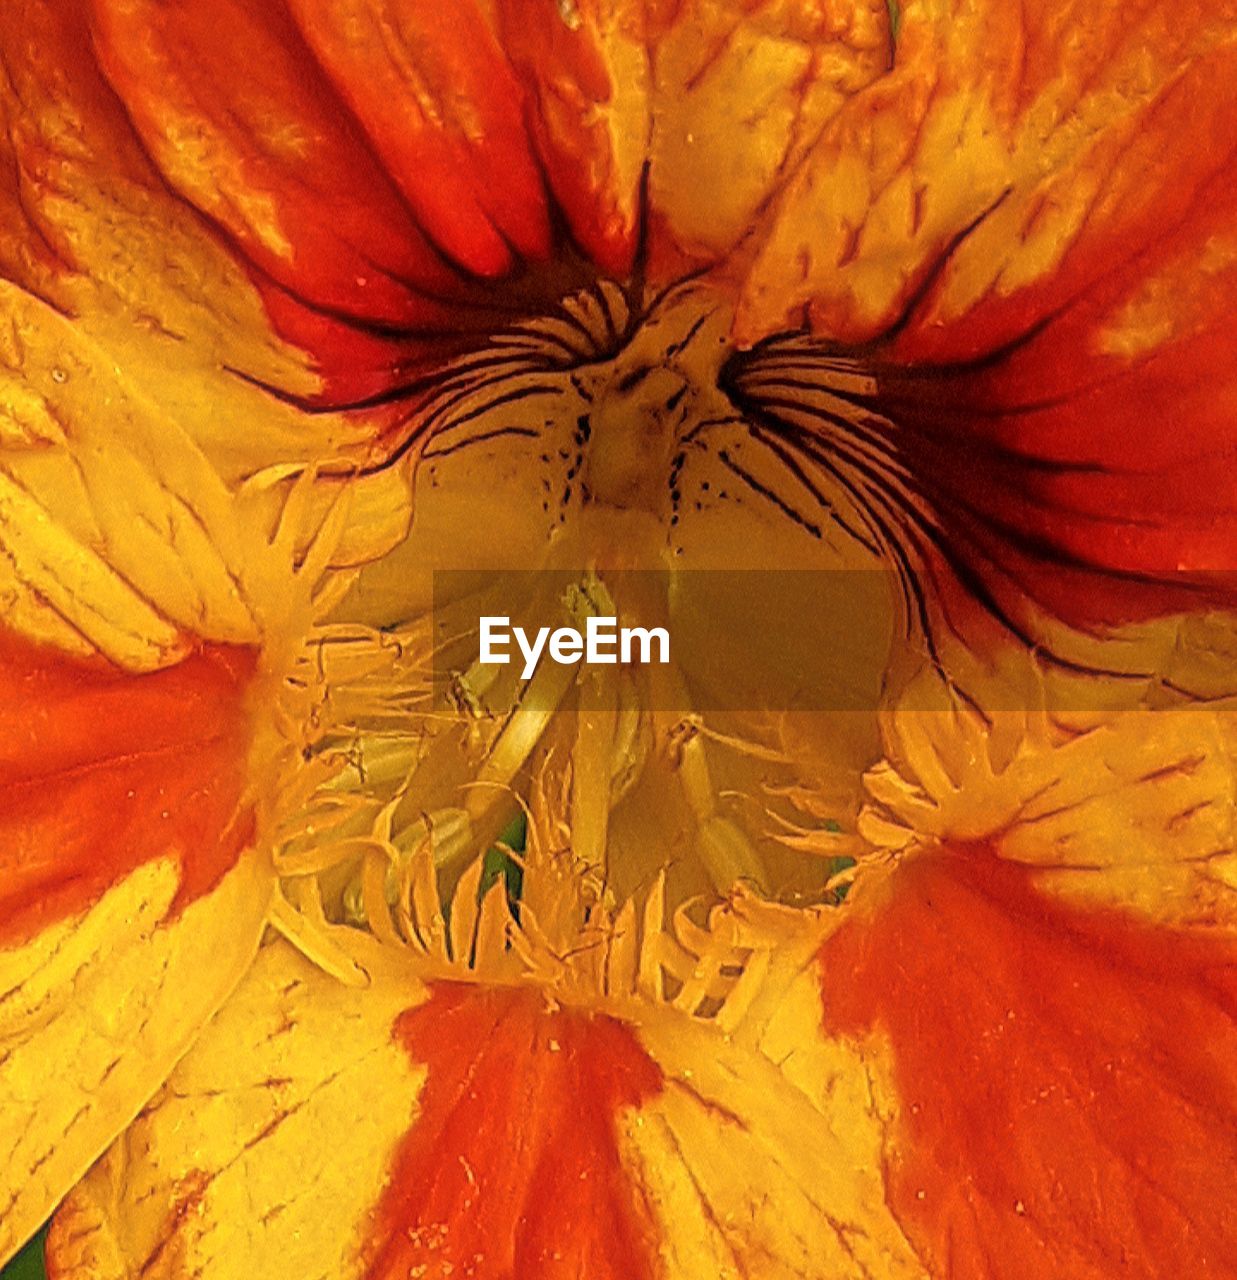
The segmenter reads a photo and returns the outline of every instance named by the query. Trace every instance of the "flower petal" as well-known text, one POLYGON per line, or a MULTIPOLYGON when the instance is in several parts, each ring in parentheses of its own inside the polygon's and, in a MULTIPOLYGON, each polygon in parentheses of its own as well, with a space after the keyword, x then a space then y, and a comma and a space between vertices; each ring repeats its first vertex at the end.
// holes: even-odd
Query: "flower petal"
POLYGON ((416 287, 444 288, 453 278, 429 247, 357 129, 352 125, 284 7, 280 3, 230 4, 207 13, 196 6, 96 0, 91 33, 107 80, 123 101, 138 134, 166 181, 228 233, 254 265, 311 305, 376 322, 402 326, 436 317, 416 287), (238 42, 248 50, 245 59, 237 56, 238 42))
POLYGON ((746 991, 722 1024, 653 1002, 619 1002, 608 1008, 562 1005, 533 986, 484 987, 473 981, 419 981, 373 962, 369 988, 348 992, 281 945, 263 951, 255 969, 154 1103, 65 1204, 48 1239, 52 1274, 65 1280, 197 1274, 208 1280, 249 1275, 362 1277, 642 1277, 832 1276, 847 1268, 891 1278, 924 1275, 884 1205, 879 1158, 881 1131, 859 1055, 824 1040, 810 948, 760 953, 746 991))
POLYGON ((1237 854, 1233 847, 1234 810, 1237 803, 1237 726, 1231 713, 1189 708, 1082 717, 1068 728, 1042 716, 997 712, 986 725, 968 713, 897 711, 884 716, 889 761, 870 772, 866 783, 876 802, 859 820, 886 849, 909 849, 933 839, 952 844, 987 842, 999 857, 1037 870, 1036 882, 1080 906, 1123 908, 1154 924, 1237 929, 1237 854))
POLYGON ((892 48, 886 0, 837 5, 753 4, 748 0, 688 0, 669 6, 649 5, 650 40, 654 50, 652 84, 654 115, 649 154, 649 198, 655 233, 671 243, 653 250, 673 262, 670 246, 689 261, 718 261, 749 236, 781 184, 789 179, 824 127, 848 99, 887 72, 892 48))
POLYGON ((511 63, 528 88, 530 129, 550 187, 577 242, 605 272, 621 279, 632 267, 640 229, 643 168, 646 160, 650 125, 649 64, 641 6, 624 0, 500 0, 498 7, 502 39, 511 63))
POLYGON ((885 1149, 890 1206, 933 1275, 958 1280, 1036 1280, 1049 1274, 1091 1280, 1109 1277, 1229 1276, 1237 1265, 1237 1229, 1231 1213, 1237 1169, 1237 1024, 1237 946, 1232 933, 1154 928, 1118 911, 1069 906, 1043 887, 1040 873, 996 859, 984 848, 955 847, 912 857, 856 903, 856 913, 820 952, 826 1027, 863 1045, 884 1080, 891 1120, 885 1149))
POLYGON ((493 276, 512 269, 516 254, 534 260, 546 257, 551 246, 546 195, 524 126, 522 91, 482 8, 471 0, 447 10, 429 0, 349 0, 348 4, 321 0, 291 0, 289 6, 306 40, 357 117, 421 225, 452 259, 474 275, 493 276))
POLYGON ((1023 7, 984 5, 962 22, 947 6, 906 5, 894 70, 844 107, 787 189, 746 286, 741 328, 753 338, 803 315, 823 337, 867 345, 881 386, 873 408, 894 425, 898 450, 928 508, 928 541, 1017 629, 1025 630, 1027 603, 1077 627, 1109 626, 1232 600, 1237 494, 1229 440, 1237 387, 1237 341, 1228 318, 1237 262, 1237 187, 1233 179, 1234 106, 1224 88, 1237 69, 1229 6, 1087 4, 1023 7))
POLYGON ((145 1267, 151 1277, 183 1274, 197 1265, 204 1275, 343 1276, 357 1273, 349 1232, 379 1195, 393 1143, 407 1123, 424 1076, 390 1034, 395 1017, 424 993, 407 974, 376 975, 365 990, 352 990, 325 976, 284 943, 263 950, 249 975, 160 1094, 63 1207, 48 1258, 51 1275, 130 1276, 145 1267))
MULTIPOLYGON (((9 216, 19 253, 37 261, 41 275, 80 268, 107 276, 128 294, 150 263, 187 253, 197 269, 156 282, 160 295, 205 292, 216 310, 252 310, 252 294, 227 258, 230 252, 259 293, 275 333, 307 351, 326 384, 306 393, 306 373, 259 320, 256 346, 279 351, 275 362, 240 347, 225 364, 300 405, 373 404, 451 348, 451 337, 492 328, 597 272, 625 278, 643 247, 658 278, 726 258, 841 104, 885 71, 890 24, 885 0, 866 0, 852 12, 731 3, 645 6, 621 0, 511 0, 453 10, 449 21, 432 5, 390 0, 271 0, 202 12, 187 4, 38 0, 19 28, 0 29, 12 75, 14 185, 9 216), (195 259, 233 277, 223 297, 195 259), (133 223, 137 242, 108 232, 133 223), (504 276, 503 290, 475 285, 504 276)), ((194 315, 195 328, 220 343, 230 343, 216 316, 194 315)))
POLYGON ((8 326, 0 338, 0 888, 0 1219, 0 1255, 10 1254, 146 1100, 243 972, 262 932, 275 876, 269 858, 254 851, 269 835, 276 784, 292 745, 277 732, 277 710, 291 696, 281 682, 294 645, 316 614, 322 575, 343 533, 339 511, 316 512, 304 481, 285 498, 238 499, 186 434, 113 368, 99 347, 47 303, 9 285, 0 285, 8 326))
POLYGON ((173 1275, 197 1268, 203 1276, 282 1275, 406 1275, 421 1264, 429 1276, 472 1265, 476 1275, 501 1274, 512 1262, 514 1216, 531 1209, 530 1242, 533 1248, 593 1241, 592 1260, 606 1266, 599 1244, 622 1245, 626 1261, 648 1270, 643 1218, 615 1171, 612 1107, 656 1087, 657 1071, 618 1025, 549 1014, 537 993, 446 986, 432 992, 408 973, 376 973, 364 991, 349 992, 282 945, 264 950, 255 969, 157 1101, 62 1209, 49 1250, 52 1275, 173 1275), (579 1211, 569 1224, 543 1194, 527 1199, 538 1173, 549 1191, 571 1190, 581 1210, 609 1206, 614 1219, 579 1211), (562 1088, 583 1086, 597 1113, 579 1134, 562 1088), (548 1039, 557 1031, 567 1052, 552 1057, 548 1039), (547 1144, 562 1157, 558 1170, 545 1161, 547 1144), (532 1135, 549 1128, 540 1141, 515 1136, 527 1124, 532 1135))
POLYGON ((1025 1280, 1051 1273, 1092 1280, 1103 1277, 1228 1276, 1237 1264, 1237 1231, 1228 1209, 1234 1193, 1237 1084, 1237 859, 1233 852, 1233 714, 1196 707, 1058 720, 1042 714, 896 711, 883 717, 891 761, 868 775, 874 802, 859 827, 896 854, 891 868, 870 867, 852 888, 846 922, 820 950, 826 1028, 864 1047, 884 1083, 892 1120, 886 1146, 891 1207, 934 1275, 1025 1280))
POLYGON ((243 853, 254 836, 254 811, 243 799, 249 734, 245 700, 254 673, 254 654, 244 649, 208 646, 162 672, 132 676, 97 661, 74 660, 6 633, 0 639, 0 798, 0 1078, 0 1258, 11 1254, 148 1097, 240 976, 259 939, 273 878, 243 853))
POLYGON ((786 189, 746 290, 747 326, 757 336, 774 330, 806 303, 816 328, 846 341, 868 341, 893 325, 929 277, 936 287, 910 326, 919 346, 938 355, 980 354, 1015 336, 1116 267, 1124 268, 1186 213, 1199 214, 1200 189, 1226 171, 1226 149, 1210 147, 1232 110, 1216 78, 1231 57, 1231 16, 1222 5, 1148 3, 1132 15, 1126 5, 1076 2, 1063 6, 1042 4, 1019 10, 984 2, 963 20, 947 5, 904 5, 893 70, 843 107, 786 189), (1203 129, 1197 145, 1164 148, 1187 122, 1203 129))
MULTIPOLYGON (((0 46, 7 75, 0 80, 0 111, 9 127, 0 132, 0 256, 4 277, 60 312, 65 329, 104 354, 103 368, 123 370, 123 378, 171 415, 203 447, 229 483, 273 463, 334 455, 348 446, 367 445, 370 435, 330 417, 309 417, 258 389, 257 384, 277 387, 287 396, 312 397, 321 385, 303 354, 274 334, 257 289, 201 216, 171 191, 146 154, 94 59, 82 4, 36 0, 0 15, 0 46)), ((47 375, 59 366, 49 352, 36 362, 47 375)))

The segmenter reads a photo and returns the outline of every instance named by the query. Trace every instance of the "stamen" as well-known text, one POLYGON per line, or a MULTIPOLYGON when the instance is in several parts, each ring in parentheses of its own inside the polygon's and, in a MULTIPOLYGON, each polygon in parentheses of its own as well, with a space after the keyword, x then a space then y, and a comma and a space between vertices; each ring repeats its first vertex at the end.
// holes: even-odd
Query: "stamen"
MULTIPOLYGON (((303 722, 288 727, 303 771, 317 770, 315 789, 275 842, 274 866, 282 881, 271 923, 317 964, 348 982, 364 981, 366 955, 401 953, 421 971, 489 981, 532 979, 563 1000, 624 1002, 637 995, 695 1017, 742 1022, 768 981, 767 931, 757 906, 785 850, 836 858, 860 839, 812 827, 808 808, 802 826, 772 809, 757 774, 798 775, 788 752, 669 709, 692 706, 688 674, 674 666, 580 672, 546 658, 525 682, 516 669, 479 664, 451 673, 445 704, 442 675, 475 625, 464 605, 456 615, 414 618, 387 632, 339 621, 317 627, 294 675, 303 722), (646 893, 628 896, 662 854, 653 847, 634 868, 607 864, 626 840, 652 841, 646 819, 612 821, 615 804, 667 785, 679 788, 689 817, 687 876, 672 873, 673 894, 698 889, 701 868, 724 900, 702 925, 696 904, 669 903, 664 873, 646 893), (531 816, 518 907, 510 903, 505 877, 483 892, 486 851, 517 804, 531 816)), ((657 427, 674 447, 698 433, 701 452, 736 426, 756 440, 759 426, 741 415, 723 415, 729 390, 715 384, 725 347, 725 322, 694 297, 635 318, 621 288, 603 284, 565 300, 553 316, 520 322, 481 353, 461 358, 425 391, 405 446, 416 461, 461 442, 491 441, 475 458, 502 450, 501 430, 542 429, 542 409, 578 426, 565 460, 576 469, 604 426, 606 397, 656 391, 657 427), (598 419, 586 430, 573 410, 591 398, 598 419), (711 436, 700 435, 702 419, 723 425, 711 436), (662 391, 651 373, 670 370, 662 391)), ((833 416, 859 419, 843 460, 866 546, 880 541, 884 509, 862 501, 874 477, 897 465, 880 425, 856 400, 873 394, 873 381, 862 369, 789 343, 732 374, 749 398, 803 397, 777 417, 781 471, 753 446, 749 490, 780 499, 776 476, 795 477, 794 502, 830 510, 835 493, 802 480, 827 452, 813 432, 833 416)), ((348 589, 350 576, 325 573, 349 511, 348 484, 342 482, 329 507, 311 497, 313 470, 268 478, 290 492, 269 543, 307 575, 320 575, 314 609, 348 589)), ((600 578, 586 573, 558 605, 575 622, 619 612, 600 578)), ((602 531, 623 503, 605 504, 577 480, 576 501, 602 531)), ((805 864, 812 895, 833 868, 805 864)), ((622 600, 646 620, 666 602, 622 600)), ((663 519, 661 496, 640 517, 663 519)))
POLYGON ((617 725, 617 683, 610 672, 601 672, 582 679, 577 717, 577 730, 572 760, 571 826, 576 856, 585 867, 595 868, 605 877, 607 832, 611 803, 611 780, 615 771, 614 748, 617 725))
POLYGON ((744 834, 731 820, 719 814, 716 808, 716 790, 710 775, 703 742, 694 723, 684 721, 681 727, 677 749, 678 775, 686 798, 697 820, 698 826, 695 849, 716 887, 723 893, 739 880, 747 880, 763 890, 767 888, 766 872, 758 853, 744 834))

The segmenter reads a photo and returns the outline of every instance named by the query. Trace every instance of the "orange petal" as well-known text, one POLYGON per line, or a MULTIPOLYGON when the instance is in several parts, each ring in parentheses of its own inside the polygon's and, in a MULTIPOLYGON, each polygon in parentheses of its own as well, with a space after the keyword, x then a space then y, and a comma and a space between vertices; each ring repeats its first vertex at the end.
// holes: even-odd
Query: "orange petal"
POLYGON ((4 797, 0 828, 0 940, 12 944, 63 918, 86 911, 112 885, 149 860, 173 852, 180 861, 176 911, 215 887, 253 838, 253 816, 238 807, 244 787, 248 729, 245 694, 255 672, 256 652, 241 647, 207 646, 173 667, 137 678, 103 663, 72 660, 0 631, 0 792, 4 797))
POLYGON ((551 247, 547 200, 523 124, 523 93, 480 7, 471 0, 446 9, 430 0, 355 0, 342 4, 316 0, 291 0, 289 7, 314 54, 330 74, 340 96, 354 112, 424 229, 460 265, 476 275, 495 276, 513 267, 513 252, 532 259, 544 258, 551 247))
POLYGON ((427 245, 355 123, 349 119, 282 5, 273 0, 243 6, 226 1, 209 12, 191 4, 137 4, 100 0, 93 4, 93 35, 102 68, 127 109, 140 138, 168 182, 236 240, 242 251, 256 266, 315 306, 376 322, 406 326, 443 317, 418 290, 449 287, 453 276, 427 245))
POLYGON ((452 334, 468 317, 438 297, 456 297, 465 282, 422 233, 406 204, 288 19, 269 6, 246 9, 246 35, 265 76, 210 38, 216 29, 173 6, 143 27, 143 10, 100 4, 92 27, 88 5, 34 0, 19 14, 0 15, 0 42, 8 74, 0 88, 0 107, 13 125, 0 139, 0 248, 7 277, 72 317, 74 328, 107 349, 126 377, 175 415, 232 478, 275 462, 335 456, 341 445, 363 448, 373 440, 367 423, 302 412, 304 407, 354 402, 386 391, 439 345, 420 338, 427 325, 452 334), (255 429, 236 433, 238 419, 255 429))
MULTIPOLYGON (((193 4, 35 1, 20 23, 0 30, 11 68, 12 136, 14 179, 0 197, 24 284, 45 294, 88 296, 85 322, 119 289, 144 342, 175 366, 179 342, 221 348, 196 371, 260 418, 298 422, 303 437, 371 436, 396 416, 406 420, 427 372, 510 320, 553 302, 593 273, 587 262, 546 263, 556 245, 550 199, 525 120, 525 90, 486 19, 442 21, 434 6, 233 4, 206 12, 193 4), (335 408, 368 411, 344 426, 317 414, 335 408), (94 289, 77 288, 76 272, 87 275, 94 289), (500 289, 484 281, 507 276, 500 289)), ((109 346, 133 347, 133 335, 98 325, 109 346)))
POLYGON ((967 21, 908 5, 891 74, 845 105, 785 191, 747 283, 740 326, 753 338, 791 318, 805 317, 820 335, 863 346, 881 385, 874 407, 895 425, 898 451, 930 511, 932 549, 1018 626, 1022 598, 1078 627, 1118 624, 1233 600, 1237 545, 1237 472, 1232 468, 1229 429, 1237 404, 1237 343, 1228 320, 1237 267, 1237 185, 1233 178, 1234 105, 1224 87, 1237 73, 1230 6, 1156 3, 1132 13, 1122 5, 983 6, 967 21))
POLYGON ((324 1273, 343 1280, 455 1276, 715 1280, 719 1276, 776 1274, 824 1280, 852 1267, 895 1280, 923 1280, 923 1272, 884 1204, 878 1160, 881 1130, 860 1056, 822 1037, 819 995, 810 959, 818 934, 803 948, 761 950, 723 1008, 698 1017, 657 999, 563 1002, 536 986, 482 986, 476 980, 420 982, 428 967, 367 955, 370 986, 357 992, 330 980, 281 943, 269 948, 152 1105, 66 1202, 48 1239, 52 1276, 92 1280, 142 1271, 153 1280, 195 1272, 207 1280, 324 1273))
POLYGON ((624 1172, 615 1124, 620 1111, 639 1105, 661 1089, 661 1075, 628 1028, 613 1020, 550 1011, 537 991, 493 991, 447 985, 434 988, 428 1002, 400 1018, 396 1031, 414 1061, 425 1061, 428 1073, 417 1124, 401 1147, 381 1209, 367 1274, 374 1280, 392 1280, 428 1265, 447 1273, 451 1266, 497 1277, 539 1269, 546 1277, 587 1275, 603 1280, 637 1280, 654 1275, 652 1219, 624 1172))
POLYGON ((1035 871, 1001 862, 983 848, 954 848, 909 859, 820 952, 826 1026, 831 1033, 854 1037, 886 1066, 897 1109, 886 1144, 890 1205, 933 1276, 955 1280, 1036 1280, 1052 1274, 1090 1280, 1111 1277, 1230 1276, 1237 1267, 1237 1226, 1230 1211, 1237 1189, 1237 1025, 1237 946, 1230 935, 1150 927, 1118 912, 1070 907, 1040 889, 1035 871))
POLYGON ((641 183, 650 129, 648 52, 644 40, 644 17, 638 5, 624 0, 498 0, 499 34, 512 64, 528 88, 530 127, 540 161, 574 239, 603 271, 621 279, 630 270, 635 252, 640 221, 641 183))
POLYGON ((102 661, 70 658, 6 632, 0 634, 0 1026, 0 1148, 6 1155, 0 1185, 0 1258, 10 1255, 143 1103, 240 976, 261 932, 273 876, 243 854, 254 837, 254 814, 244 797, 250 736, 246 703, 256 664, 253 650, 208 645, 165 671, 130 676, 102 661))
MULTIPOLYGON (((1237 185, 1223 147, 1237 122, 1229 102, 1198 100, 1199 85, 1237 72, 1237 59, 1218 55, 1201 64, 1157 103, 1156 125, 1126 151, 1127 188, 1143 181, 1134 150, 1148 162, 1182 134, 1204 139, 1139 202, 1142 228, 1112 227, 1080 237, 1048 281, 1005 296, 989 294, 952 323, 928 316, 897 342, 898 357, 923 363, 888 380, 891 413, 905 427, 903 453, 944 510, 953 538, 972 547, 987 576, 1010 578, 1045 608, 1072 622, 1112 624, 1237 600, 1237 471, 1232 462, 1230 427, 1237 409, 1237 339, 1230 322, 1232 290, 1237 286, 1237 185), (975 350, 991 351, 1012 335, 1003 351, 968 364, 975 350)), ((1102 198, 1120 208, 1136 198, 1112 176, 1102 198)))

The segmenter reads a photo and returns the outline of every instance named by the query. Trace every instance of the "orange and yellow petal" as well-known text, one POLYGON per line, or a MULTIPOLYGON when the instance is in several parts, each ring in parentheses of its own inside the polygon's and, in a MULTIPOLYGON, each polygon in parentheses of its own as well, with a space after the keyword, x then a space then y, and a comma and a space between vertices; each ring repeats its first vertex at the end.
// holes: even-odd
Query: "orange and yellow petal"
MULTIPOLYGON (((348 472, 386 446, 378 439, 392 416, 389 407, 351 415, 307 409, 387 392, 425 354, 425 343, 388 328, 443 320, 420 286, 456 279, 418 231, 377 160, 369 160, 372 189, 361 200, 348 184, 363 177, 367 149, 338 120, 333 97, 302 83, 305 67, 281 39, 261 58, 268 78, 229 76, 192 43, 205 35, 167 9, 144 45, 126 14, 72 0, 39 0, 0 16, 0 44, 6 69, 0 103, 7 127, 0 136, 0 266, 11 329, 0 340, 0 403, 27 417, 26 400, 76 398, 80 413, 87 386, 59 356, 62 345, 112 385, 89 387, 91 397, 122 392, 188 433, 229 488, 281 469, 284 477, 310 466, 348 472), (285 243, 293 259, 283 275, 262 257, 263 245, 285 243), (8 369, 25 389, 9 389, 8 369)), ((406 478, 393 466, 353 485, 380 492, 398 534, 407 522, 406 478)), ((246 21, 257 30, 270 10, 252 10, 246 21)))
MULTIPOLYGON (((42 0, 0 14, 0 39, 6 71, 0 101, 7 128, 0 137, 4 176, 0 189, 0 261, 6 281, 54 310, 78 343, 92 345, 102 362, 191 434, 230 483, 276 461, 302 460, 358 446, 358 431, 334 420, 310 419, 255 388, 254 383, 273 385, 289 394, 312 396, 321 383, 304 354, 274 334, 259 293, 231 252, 201 216, 173 193, 144 151, 120 103, 97 66, 83 4, 42 0)), ((5 300, 15 331, 3 341, 4 363, 21 365, 27 345, 25 311, 34 303, 5 300)), ((62 369, 49 353, 28 363, 48 375, 62 369)))
POLYGON ((641 228, 642 179, 649 134, 649 60, 642 7, 627 0, 591 0, 563 7, 548 0, 502 0, 493 8, 507 59, 523 84, 530 137, 546 181, 547 195, 555 201, 572 238, 603 272, 621 279, 633 267, 641 228))
POLYGON ((1232 1218, 1237 1102, 1237 864, 1233 852, 1234 770, 1232 713, 1197 709, 1104 716, 1069 727, 1042 716, 997 714, 987 726, 970 713, 901 712, 886 718, 892 759, 869 778, 874 802, 860 826, 893 853, 892 863, 856 881, 844 922, 818 954, 826 1028, 861 1049, 883 1083, 889 1204, 932 1275, 955 1280, 974 1278, 1228 1276, 1237 1264, 1237 1229, 1232 1218))
POLYGON ((392 15, 379 6, 327 7, 270 2, 207 12, 191 6, 45 0, 23 21, 42 38, 27 44, 15 26, 8 39, 21 83, 12 108, 26 117, 13 145, 17 181, 11 218, 16 255, 53 259, 39 265, 61 277, 81 271, 93 287, 78 286, 98 306, 100 277, 124 276, 127 294, 148 275, 156 297, 184 295, 210 305, 192 324, 165 326, 193 349, 213 340, 235 346, 222 367, 196 371, 277 423, 297 421, 304 439, 283 441, 294 457, 348 444, 360 451, 390 415, 367 413, 350 423, 297 411, 378 400, 459 345, 459 334, 491 329, 504 304, 475 285, 549 255, 549 205, 521 115, 522 91, 483 22, 443 24, 429 7, 392 15), (74 217, 68 226, 58 189, 76 178, 74 217), (141 239, 128 243, 110 230, 131 223, 141 239), (192 296, 215 284, 209 272, 228 276, 205 300, 192 296), (116 188, 128 206, 106 220, 116 188), (219 326, 225 310, 246 323, 219 326))
POLYGON ((994 712, 986 723, 967 708, 942 713, 900 709, 882 716, 887 758, 867 774, 870 803, 858 823, 875 847, 897 854, 930 843, 984 845, 1000 858, 1033 871, 1036 882, 1080 908, 1119 908, 1148 924, 1232 932, 1237 926, 1237 861, 1232 839, 1237 798, 1237 723, 1229 710, 1190 707, 1055 717, 1044 713, 994 712))
MULTIPOLYGON (((440 360, 590 274, 713 266, 740 291, 740 390, 775 384, 846 345, 838 378, 812 385, 886 535, 959 612, 975 604, 1031 648, 1038 613, 1105 637, 1120 625, 1231 602, 1237 512, 1228 435, 1234 411, 1231 23, 1225 6, 902 6, 896 43, 888 7, 497 0, 450 24, 430 3, 248 4, 32 3, 1 26, 10 160, 0 199, 13 337, 0 334, 0 559, 12 700, 68 701, 115 722, 87 741, 53 719, 13 746, 14 969, 31 994, 16 1023, 120 1118, 130 1117, 172 1058, 107 1054, 148 1034, 103 1012, 118 1006, 179 1053, 253 950, 264 888, 222 896, 244 873, 253 673, 269 676, 315 610, 281 601, 298 565, 361 561, 400 537, 409 503, 311 475, 380 458, 440 360), (218 971, 219 987, 174 1008, 114 956, 146 972, 218 971), (38 1021, 68 991, 63 1035, 103 1037, 71 1051, 38 1021), (757 341, 802 322, 806 347, 757 341)), ((73 1196, 53 1237, 52 1262, 66 1276, 494 1274, 1003 1276, 1232 1273, 1232 733, 1220 716, 1193 719, 1037 726, 1025 741, 950 719, 896 722, 860 830, 895 863, 886 875, 868 865, 815 966, 791 948, 723 965, 665 950, 672 983, 649 971, 583 999, 536 976, 484 986, 465 962, 347 969, 364 991, 335 986, 282 945, 271 947, 165 1090, 73 1196)), ((25 1087, 35 1068, 21 1049, 0 1064, 21 1104, 47 1117, 15 1146, 14 1238, 116 1130, 25 1087)))
MULTIPOLYGON (((121 314, 145 329, 140 346, 171 364, 177 339, 204 357, 194 370, 258 409, 295 454, 294 409, 362 408, 352 425, 303 418, 304 448, 340 440, 357 447, 392 420, 390 397, 415 404, 411 385, 495 326, 557 301, 568 285, 599 274, 624 279, 636 266, 656 283, 685 268, 717 266, 741 246, 829 120, 888 69, 892 33, 884 0, 855 6, 643 5, 621 0, 507 0, 443 10, 428 4, 278 0, 214 10, 105 0, 41 0, 13 19, 6 41, 12 180, 5 202, 7 252, 25 285, 121 314)), ((98 324, 112 343, 136 343, 98 324)))
POLYGON ((815 329, 843 341, 868 342, 898 325, 902 352, 944 359, 987 354, 1105 277, 1137 268, 1137 256, 1180 231, 1181 215, 1204 215, 1197 197, 1226 170, 1223 125, 1231 109, 1214 76, 1231 56, 1231 13, 1222 5, 1148 3, 1136 10, 1106 4, 1035 5, 1021 10, 984 2, 965 12, 949 2, 902 5, 894 60, 888 72, 842 108, 777 199, 771 224, 746 290, 744 324, 756 337, 776 330, 805 306, 815 329), (1203 129, 1197 145, 1169 147, 1186 121, 1203 129))
POLYGON ((289 492, 242 499, 230 490, 191 437, 118 372, 97 345, 47 303, 3 285, 8 311, 0 434, 0 999, 1 1256, 11 1254, 137 1111, 240 977, 257 947, 275 880, 266 851, 277 783, 292 748, 277 727, 292 646, 331 594, 322 579, 344 533, 343 506, 323 512, 304 481, 289 492))
POLYGON ((207 11, 190 4, 135 4, 101 0, 90 5, 90 34, 104 75, 126 108, 139 139, 166 182, 225 233, 248 263, 312 307, 393 327, 440 319, 417 289, 444 290, 453 278, 424 239, 362 131, 341 111, 330 80, 318 66, 283 4, 229 5, 207 11), (242 40, 250 56, 238 60, 232 40, 242 40))
POLYGON ((253 649, 208 645, 158 673, 129 674, 104 661, 70 657, 7 632, 0 641, 0 1037, 0 1147, 5 1155, 0 1190, 0 1257, 17 1248, 147 1098, 241 975, 258 942, 273 880, 247 853, 255 837, 255 809, 246 794, 250 696, 256 667, 253 649))
POLYGON ((369 957, 370 986, 355 992, 332 983, 283 944, 264 950, 253 971, 152 1105, 67 1201, 48 1240, 52 1275, 68 1278, 201 1274, 206 1280, 243 1275, 363 1277, 604 1277, 831 1276, 848 1267, 897 1278, 924 1274, 882 1199, 880 1129, 861 1057, 822 1035, 820 1002, 806 929, 795 942, 754 948, 746 982, 722 979, 690 986, 673 1002, 651 993, 664 979, 654 951, 640 962, 644 999, 622 977, 631 940, 612 951, 609 996, 582 1001, 543 983, 480 985, 464 964, 454 975, 420 966, 389 968, 369 957))
POLYGON ((1034 1280, 1050 1274, 1092 1280, 1109 1277, 1230 1276, 1237 1265, 1237 1227, 1231 1215, 1237 1166, 1237 983, 1237 938, 1202 928, 1157 928, 1123 910, 1080 907, 1060 898, 1035 869, 998 859, 988 847, 955 846, 913 857, 895 871, 869 913, 862 908, 821 950, 826 1027, 860 1045, 888 1078, 890 1122, 885 1152, 890 1207, 933 1276, 948 1280, 1034 1280))
POLYGON ((844 105, 780 195, 745 287, 738 327, 751 340, 802 321, 822 338, 858 349, 878 380, 876 404, 925 516, 917 522, 918 555, 945 568, 1025 637, 1031 610, 1082 628, 1110 627, 1176 612, 1232 605, 1237 516, 1230 438, 1237 393, 1237 348, 1230 320, 1237 200, 1232 158, 1237 115, 1225 87, 1234 72, 1233 12, 1222 5, 986 5, 907 4, 891 72, 844 105))

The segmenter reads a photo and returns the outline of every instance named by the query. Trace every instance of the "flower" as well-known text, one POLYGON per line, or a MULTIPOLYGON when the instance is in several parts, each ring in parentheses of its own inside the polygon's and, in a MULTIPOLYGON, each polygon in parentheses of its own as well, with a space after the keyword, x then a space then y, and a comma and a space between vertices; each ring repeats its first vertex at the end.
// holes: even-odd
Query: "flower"
POLYGON ((1232 9, 1223 5, 997 5, 624 0, 24 0, 1 15, 0 446, 0 1257, 60 1204, 47 1249, 54 1276, 668 1277, 1233 1275, 1235 897, 1232 675, 1237 484, 1234 449, 1232 9), (466 634, 487 608, 538 621, 597 613, 672 623, 674 668, 577 673, 545 664, 528 683, 470 664, 466 634), (502 857, 518 893, 485 872, 511 816, 524 812, 528 841, 502 857))

